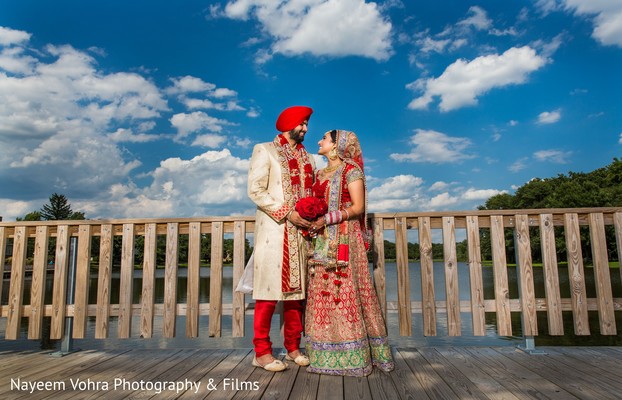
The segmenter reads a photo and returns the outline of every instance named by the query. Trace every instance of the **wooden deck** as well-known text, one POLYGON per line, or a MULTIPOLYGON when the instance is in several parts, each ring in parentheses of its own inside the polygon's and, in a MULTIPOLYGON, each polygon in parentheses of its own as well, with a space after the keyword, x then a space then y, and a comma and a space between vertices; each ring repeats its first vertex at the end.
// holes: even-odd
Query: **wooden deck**
POLYGON ((397 370, 389 374, 375 370, 368 378, 348 378, 315 375, 290 363, 290 369, 282 373, 270 373, 251 366, 253 352, 249 349, 198 350, 194 349, 160 350, 90 350, 77 352, 63 357, 52 357, 50 353, 6 350, 0 352, 0 399, 78 399, 95 398, 118 399, 196 399, 200 398, 215 399, 440 399, 619 399, 622 392, 622 349, 617 347, 542 347, 547 355, 530 355, 511 347, 436 347, 412 349, 394 349, 397 370))

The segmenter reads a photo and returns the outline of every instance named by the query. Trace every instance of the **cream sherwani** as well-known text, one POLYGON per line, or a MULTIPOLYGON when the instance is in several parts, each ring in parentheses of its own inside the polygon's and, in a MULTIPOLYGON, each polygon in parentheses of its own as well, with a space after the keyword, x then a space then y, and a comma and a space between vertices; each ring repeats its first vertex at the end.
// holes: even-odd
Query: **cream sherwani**
MULTIPOLYGON (((283 175, 279 150, 273 142, 257 144, 254 148, 250 163, 248 182, 248 196, 257 206, 254 235, 254 277, 253 298, 261 300, 301 300, 305 298, 304 290, 305 284, 307 248, 308 244, 299 232, 295 235, 298 250, 296 254, 290 256, 298 257, 298 265, 302 266, 300 276, 302 290, 291 293, 283 293, 281 288, 286 217, 293 207, 287 203, 283 187, 283 175)), ((313 157, 309 156, 309 161, 315 170, 313 157)))

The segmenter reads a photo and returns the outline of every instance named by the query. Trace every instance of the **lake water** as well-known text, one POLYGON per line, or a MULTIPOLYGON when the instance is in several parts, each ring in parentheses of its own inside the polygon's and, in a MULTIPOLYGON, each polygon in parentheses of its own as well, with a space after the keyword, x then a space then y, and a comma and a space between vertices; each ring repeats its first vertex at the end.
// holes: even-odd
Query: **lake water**
MULTIPOLYGON (((87 338, 74 340, 74 347, 85 349, 110 349, 123 347, 142 348, 252 348, 252 314, 245 317, 246 336, 242 338, 231 338, 231 316, 224 316, 222 322, 222 338, 208 338, 208 316, 199 319, 199 338, 185 338, 185 317, 177 317, 176 339, 163 339, 160 334, 162 327, 161 318, 156 317, 154 323, 154 337, 150 339, 139 339, 139 317, 133 318, 131 339, 116 339, 117 326, 115 317, 110 320, 109 340, 94 339, 95 317, 89 317, 87 324, 87 338)), ((501 337, 497 335, 495 313, 486 313, 486 336, 473 336, 470 313, 461 313, 462 335, 458 337, 447 336, 447 319, 445 313, 437 313, 437 337, 423 337, 422 314, 414 314, 412 320, 412 337, 399 336, 398 313, 390 312, 387 317, 387 324, 391 345, 401 347, 448 346, 513 346, 523 342, 519 313, 512 313, 512 337, 501 337)), ((587 337, 575 336, 573 332, 572 312, 563 312, 565 335, 560 337, 547 336, 546 314, 541 311, 538 315, 538 324, 541 334, 535 338, 536 345, 622 345, 622 335, 612 336, 603 336, 598 333, 598 312, 589 312, 591 336, 587 337)), ((24 317, 21 329, 22 340, 16 341, 0 340, 0 348, 23 349, 45 348, 58 349, 60 345, 59 341, 31 341, 24 339, 27 335, 27 321, 24 317)), ((395 262, 386 264, 387 301, 397 301, 397 270, 395 262)), ((421 301, 420 263, 410 263, 410 285, 412 301, 421 301)), ((435 295, 437 300, 445 300, 444 267, 443 262, 435 262, 434 267, 435 295)), ((470 294, 468 267, 466 263, 458 263, 460 300, 469 300, 470 294)), ((223 270, 223 304, 232 303, 232 268, 226 266, 223 270)), ((492 267, 483 267, 484 299, 494 299, 493 272, 492 267)), ((209 302, 209 268, 201 268, 200 303, 209 302)), ((164 270, 156 270, 155 303, 162 303, 164 294, 164 270)), ((536 297, 544 298, 544 281, 542 268, 534 268, 534 276, 536 297)), ((518 298, 517 269, 509 266, 508 275, 511 298, 518 298)), ((567 268, 559 267, 561 297, 570 297, 567 268)), ((612 286, 614 290, 613 297, 622 297, 622 288, 619 269, 611 269, 612 286)), ((596 297, 593 272, 592 268, 585 268, 587 298, 596 297)), ((137 270, 134 274, 134 303, 140 303, 142 271, 137 270)), ((180 270, 181 275, 178 279, 178 303, 184 303, 186 282, 185 270, 180 270)), ((276 316, 274 317, 271 337, 275 347, 283 347, 276 316)), ((92 274, 89 303, 95 304, 97 295, 97 274, 92 274)), ((118 303, 119 274, 112 279, 111 303, 118 303)), ((51 304, 52 274, 48 274, 46 304, 51 304)), ((9 281, 4 280, 2 305, 7 303, 9 281)), ((616 312, 618 332, 622 332, 622 313, 616 312)), ((4 338, 6 319, 0 319, 0 339, 4 338)), ((29 291, 30 279, 25 280, 25 292, 29 291)), ((25 295, 24 304, 29 304, 29 298, 25 295)), ((248 294, 245 301, 253 302, 248 294)))

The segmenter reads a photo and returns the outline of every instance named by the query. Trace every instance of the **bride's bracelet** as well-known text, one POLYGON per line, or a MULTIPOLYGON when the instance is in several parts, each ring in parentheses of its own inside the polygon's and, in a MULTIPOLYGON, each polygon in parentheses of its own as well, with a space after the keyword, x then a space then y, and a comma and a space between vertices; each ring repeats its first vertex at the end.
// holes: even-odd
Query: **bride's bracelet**
POLYGON ((324 215, 325 221, 325 225, 330 225, 337 224, 345 220, 348 220, 349 220, 349 213, 346 208, 342 212, 341 210, 333 211, 332 211, 324 215), (345 213, 345 219, 344 218, 344 211, 345 213))
POLYGON ((341 222, 342 216, 341 218, 341 213, 338 211, 331 211, 324 215, 326 225, 332 225, 341 222))

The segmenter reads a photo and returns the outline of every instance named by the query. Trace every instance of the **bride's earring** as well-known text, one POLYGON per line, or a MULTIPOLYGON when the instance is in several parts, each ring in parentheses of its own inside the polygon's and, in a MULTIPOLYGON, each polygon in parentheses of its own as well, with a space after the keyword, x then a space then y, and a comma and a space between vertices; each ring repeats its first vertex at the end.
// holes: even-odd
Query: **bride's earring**
POLYGON ((331 160, 334 160, 338 158, 337 151, 335 147, 331 149, 328 154, 328 158, 331 160))

